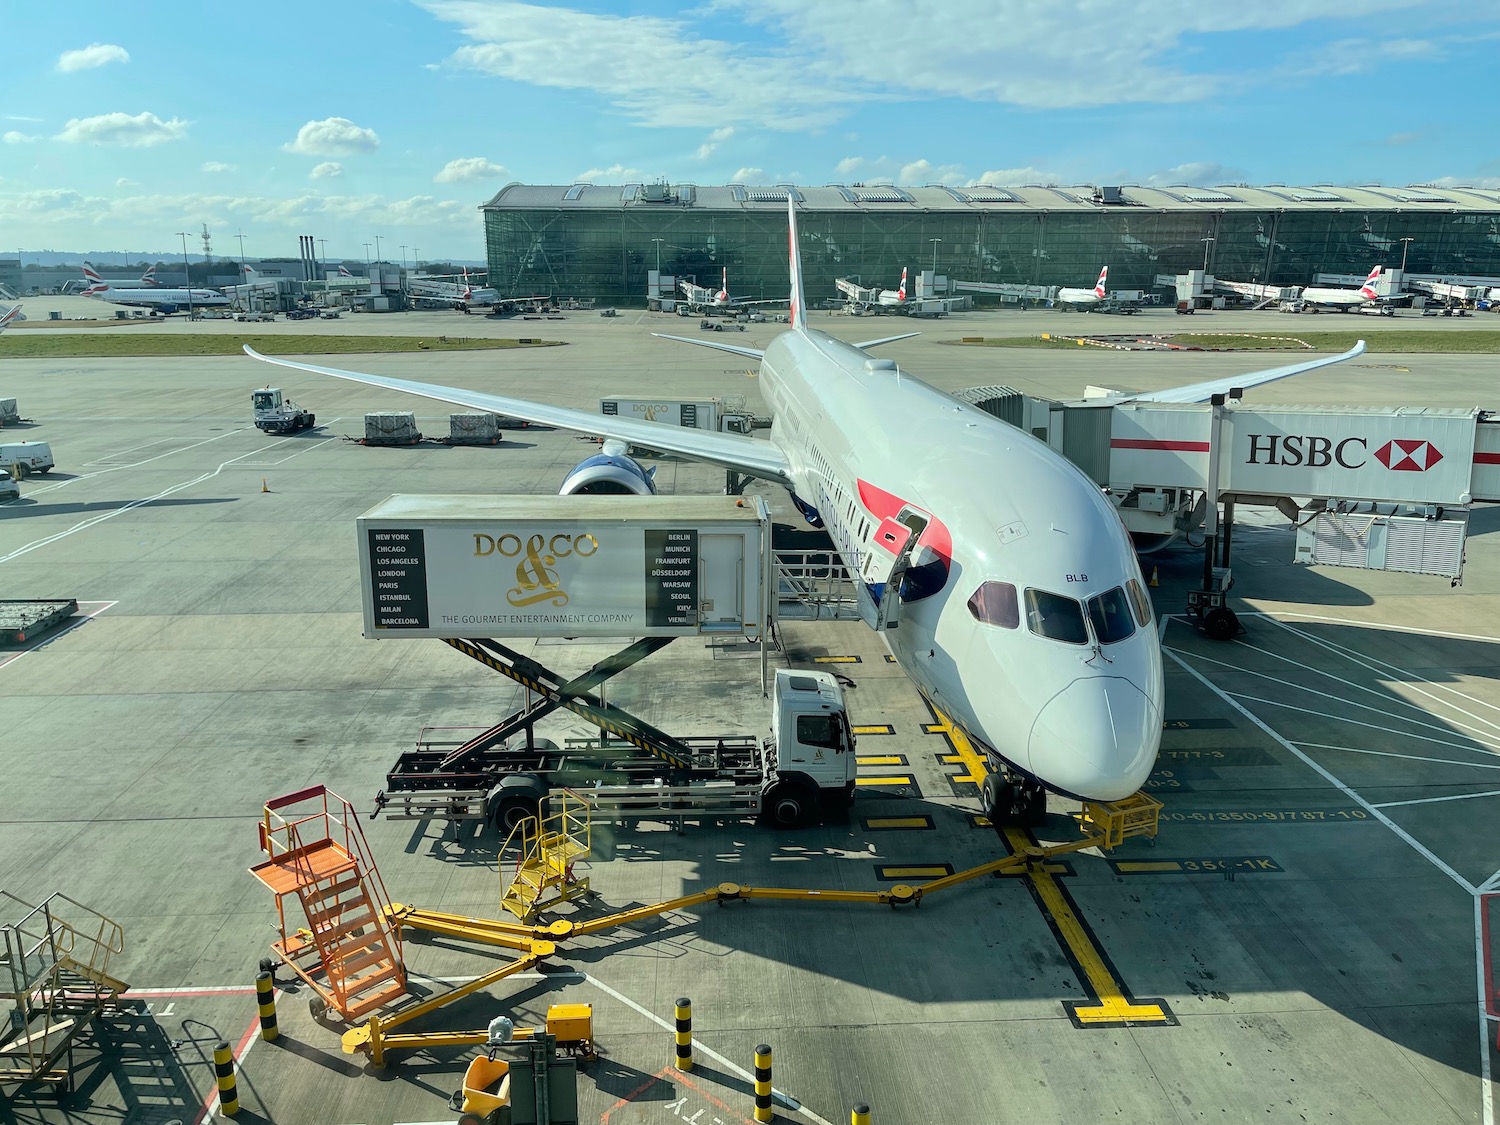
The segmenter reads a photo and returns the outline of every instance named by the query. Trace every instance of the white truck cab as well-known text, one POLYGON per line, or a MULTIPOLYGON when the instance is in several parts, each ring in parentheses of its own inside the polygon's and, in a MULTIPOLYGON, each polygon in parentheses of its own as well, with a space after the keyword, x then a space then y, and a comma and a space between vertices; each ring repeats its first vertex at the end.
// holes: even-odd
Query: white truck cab
POLYGON ((24 479, 31 474, 46 474, 56 467, 49 442, 33 441, 0 444, 0 469, 24 479))
POLYGON ((762 800, 762 816, 781 826, 795 826, 807 822, 815 808, 848 808, 853 798, 857 768, 854 737, 847 717, 842 690, 833 675, 820 671, 778 669, 775 676, 772 723, 775 740, 774 776, 769 776, 762 800))

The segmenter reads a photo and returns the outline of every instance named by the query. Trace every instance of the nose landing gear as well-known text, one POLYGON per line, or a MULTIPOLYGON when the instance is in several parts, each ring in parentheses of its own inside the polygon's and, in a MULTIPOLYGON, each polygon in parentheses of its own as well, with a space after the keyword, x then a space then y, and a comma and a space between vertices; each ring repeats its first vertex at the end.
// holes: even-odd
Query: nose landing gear
POLYGON ((1035 781, 1014 775, 990 772, 981 784, 981 811, 997 831, 1008 826, 1038 827, 1046 820, 1046 789, 1035 781))

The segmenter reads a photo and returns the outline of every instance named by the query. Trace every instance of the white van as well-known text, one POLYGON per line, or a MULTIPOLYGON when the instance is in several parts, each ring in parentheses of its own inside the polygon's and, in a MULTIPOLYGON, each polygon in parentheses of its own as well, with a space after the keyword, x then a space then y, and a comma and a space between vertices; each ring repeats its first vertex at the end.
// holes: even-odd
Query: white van
POLYGON ((0 470, 11 472, 14 465, 14 472, 23 479, 33 473, 42 474, 50 472, 55 466, 53 455, 49 444, 41 441, 33 442, 0 443, 0 470))

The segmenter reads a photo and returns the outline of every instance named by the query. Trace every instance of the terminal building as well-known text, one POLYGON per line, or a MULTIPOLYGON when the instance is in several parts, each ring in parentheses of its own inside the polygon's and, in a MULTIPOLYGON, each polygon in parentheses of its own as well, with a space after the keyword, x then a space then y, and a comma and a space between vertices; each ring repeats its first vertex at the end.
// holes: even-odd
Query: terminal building
POLYGON ((787 292, 785 199, 795 197, 809 299, 815 304, 836 297, 835 278, 853 278, 868 286, 896 287, 903 267, 959 282, 1028 286, 1089 286, 1107 264, 1110 290, 1157 290, 1160 277, 1203 270, 1220 277, 1268 285, 1307 285, 1319 274, 1364 276, 1376 263, 1416 274, 1458 278, 1500 276, 1500 190, 1465 187, 1113 186, 949 186, 829 185, 824 187, 666 184, 511 185, 483 205, 489 284, 503 295, 587 295, 622 304, 643 304, 655 274, 716 285, 727 268, 729 292, 736 297, 776 298, 787 292))

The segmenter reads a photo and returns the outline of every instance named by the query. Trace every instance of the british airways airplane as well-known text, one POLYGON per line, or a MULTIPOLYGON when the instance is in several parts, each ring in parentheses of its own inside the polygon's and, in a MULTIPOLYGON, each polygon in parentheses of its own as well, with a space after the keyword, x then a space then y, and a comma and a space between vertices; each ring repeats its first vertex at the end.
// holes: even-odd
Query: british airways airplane
MULTIPOLYGON (((630 444, 677 453, 780 484, 809 523, 826 528, 856 583, 863 618, 882 633, 897 662, 925 696, 986 752, 994 768, 982 791, 982 808, 997 823, 1036 823, 1045 815, 1047 790, 1078 799, 1116 801, 1137 792, 1153 768, 1162 734, 1164 677, 1158 633, 1132 542, 1108 499, 1090 478, 1043 442, 928 385, 890 359, 874 358, 865 350, 915 333, 850 345, 810 326, 798 252, 795 202, 789 199, 790 324, 765 350, 683 337, 665 337, 759 360, 759 384, 774 417, 769 441, 601 415, 468 390, 323 367, 244 351, 254 359, 600 436, 605 450, 570 473, 562 492, 654 493, 651 475, 625 453, 630 444)), ((1351 353, 1164 392, 1167 402, 1205 401, 1213 394, 1286 377, 1357 355, 1351 353)), ((1120 401, 1150 401, 1159 396, 1134 395, 1120 401)))

